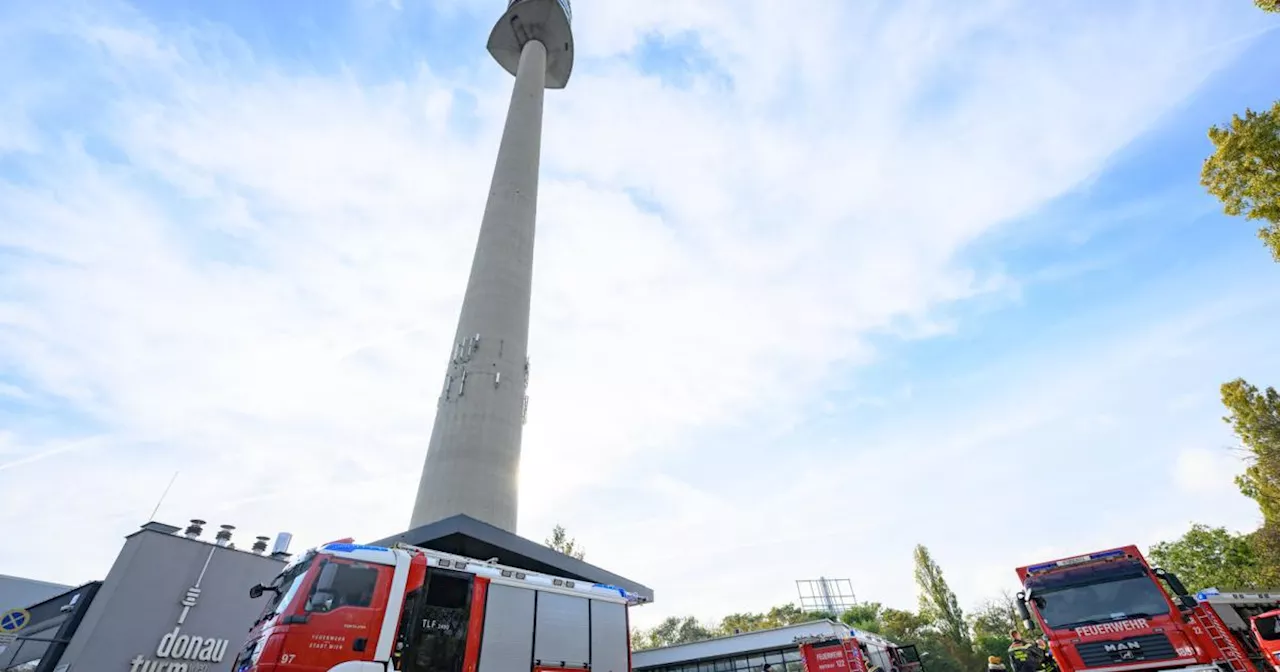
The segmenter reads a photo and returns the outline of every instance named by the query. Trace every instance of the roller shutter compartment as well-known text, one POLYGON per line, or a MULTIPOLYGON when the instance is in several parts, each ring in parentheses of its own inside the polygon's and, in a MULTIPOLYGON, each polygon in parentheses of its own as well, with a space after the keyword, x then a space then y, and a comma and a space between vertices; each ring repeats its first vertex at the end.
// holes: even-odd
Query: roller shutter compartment
POLYGON ((537 595, 535 640, 533 649, 535 665, 538 661, 557 664, 563 661, 567 665, 576 667, 590 663, 590 618, 588 598, 539 591, 537 595))
POLYGON ((591 672, 629 672, 628 663, 628 632, 626 606, 622 604, 592 600, 590 605, 591 613, 591 672))
POLYGON ((535 591, 490 583, 485 610, 485 622, 479 657, 479 672, 508 672, 530 669, 530 659, 533 643, 535 591))

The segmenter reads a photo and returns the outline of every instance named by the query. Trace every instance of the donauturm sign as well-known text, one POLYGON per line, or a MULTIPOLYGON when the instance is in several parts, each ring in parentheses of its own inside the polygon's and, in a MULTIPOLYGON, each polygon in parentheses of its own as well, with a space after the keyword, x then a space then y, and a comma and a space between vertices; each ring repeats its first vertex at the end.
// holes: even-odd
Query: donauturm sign
POLYGON ((242 639, 263 607, 248 597, 248 588, 258 583, 269 583, 285 564, 284 559, 263 555, 260 551, 236 549, 230 542, 230 529, 224 529, 213 544, 199 538, 200 526, 179 536, 177 527, 151 522, 126 538, 125 546, 112 566, 98 593, 55 666, 34 672, 57 672, 57 667, 66 666, 65 672, 227 672, 242 639))
POLYGON ((161 637, 154 652, 154 659, 139 654, 131 662, 130 672, 208 672, 211 663, 221 663, 229 644, 227 639, 187 633, 182 630, 189 615, 197 605, 201 591, 201 585, 217 547, 213 547, 194 585, 187 589, 180 602, 182 609, 172 630, 161 637))

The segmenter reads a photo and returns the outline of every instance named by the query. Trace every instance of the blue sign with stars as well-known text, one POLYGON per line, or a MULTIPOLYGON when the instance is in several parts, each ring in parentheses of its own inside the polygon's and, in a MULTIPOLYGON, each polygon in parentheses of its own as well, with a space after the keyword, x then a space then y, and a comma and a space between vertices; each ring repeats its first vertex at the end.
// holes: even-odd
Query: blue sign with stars
POLYGON ((0 632, 15 632, 21 630, 29 623, 31 618, 29 612, 24 609, 12 609, 0 615, 0 632))

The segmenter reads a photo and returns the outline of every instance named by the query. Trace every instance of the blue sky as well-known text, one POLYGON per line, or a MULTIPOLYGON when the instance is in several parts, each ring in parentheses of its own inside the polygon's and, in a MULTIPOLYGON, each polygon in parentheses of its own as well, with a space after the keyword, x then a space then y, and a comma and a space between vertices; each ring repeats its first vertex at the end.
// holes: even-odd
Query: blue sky
MULTIPOLYGON (((768 2, 581 3, 574 9, 577 59, 570 87, 547 95, 532 334, 533 371, 522 470, 521 533, 539 539, 559 521, 587 547, 590 560, 655 587, 659 601, 636 615, 641 624, 684 612, 708 619, 794 599, 794 579, 847 575, 862 598, 913 606, 910 547, 929 544, 966 606, 1011 586, 1013 566, 1049 556, 1175 536, 1194 521, 1249 529, 1257 513, 1230 482, 1241 466, 1217 400, 1217 385, 1236 376, 1276 385, 1277 272, 1249 223, 1225 218, 1197 183, 1209 125, 1272 101, 1280 76, 1255 67, 1280 58, 1280 24, 1245 3, 871 3, 811 2, 803 13, 768 2)), ((337 0, 324 3, 47 3, 38 11, 0 10, 0 69, 10 101, 0 113, 0 488, 12 503, 0 526, 29 543, 0 549, 4 572, 69 583, 102 576, 124 535, 147 518, 171 475, 181 473, 158 517, 236 523, 246 535, 292 530, 302 544, 394 533, 406 524, 511 83, 482 49, 500 2, 337 0), (35 549, 71 534, 98 549, 53 563, 35 549)))

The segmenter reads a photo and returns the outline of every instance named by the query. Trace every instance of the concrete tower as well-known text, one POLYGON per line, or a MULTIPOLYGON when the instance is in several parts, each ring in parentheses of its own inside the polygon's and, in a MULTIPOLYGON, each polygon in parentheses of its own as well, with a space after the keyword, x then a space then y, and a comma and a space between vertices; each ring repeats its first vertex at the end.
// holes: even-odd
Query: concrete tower
POLYGON ((514 533, 517 520, 518 474, 528 375, 527 352, 533 255, 544 89, 565 87, 574 63, 569 0, 512 0, 488 38, 488 50, 497 62, 516 77, 447 371, 410 524, 413 529, 460 513, 514 533))

